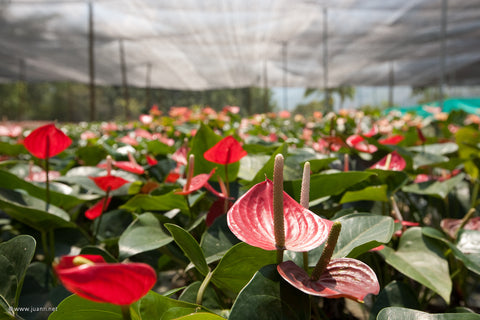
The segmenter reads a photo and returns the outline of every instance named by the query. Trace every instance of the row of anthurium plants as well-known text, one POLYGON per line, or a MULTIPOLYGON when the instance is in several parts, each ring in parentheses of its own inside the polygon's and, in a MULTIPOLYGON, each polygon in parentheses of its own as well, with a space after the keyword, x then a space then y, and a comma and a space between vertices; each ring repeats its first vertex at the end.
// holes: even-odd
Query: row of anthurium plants
POLYGON ((241 118, 238 107, 227 106, 221 111, 172 107, 166 115, 155 106, 136 121, 127 123, 98 123, 26 125, 10 123, 0 125, 0 319, 135 319, 250 319, 461 319, 480 319, 480 218, 477 212, 479 201, 480 139, 479 116, 455 113, 423 119, 407 114, 365 114, 359 111, 293 116, 286 111, 241 118))

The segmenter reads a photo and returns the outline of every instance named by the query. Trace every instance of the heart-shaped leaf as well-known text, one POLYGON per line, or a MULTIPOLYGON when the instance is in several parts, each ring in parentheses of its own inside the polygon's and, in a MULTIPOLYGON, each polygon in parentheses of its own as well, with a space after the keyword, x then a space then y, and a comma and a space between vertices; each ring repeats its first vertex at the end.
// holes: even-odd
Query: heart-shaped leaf
POLYGON ((401 238, 397 251, 387 247, 378 252, 384 257, 386 262, 400 272, 436 292, 449 304, 450 299, 450 295, 452 288, 452 282, 449 274, 448 263, 443 255, 443 251, 436 241, 430 238, 422 236, 422 229, 418 227, 413 227, 404 232, 401 238))
POLYGON ((416 296, 415 292, 407 285, 401 282, 397 281, 392 281, 379 293, 371 310, 369 320, 375 320, 378 313, 383 309, 389 307, 401 307, 415 309, 421 308, 420 307, 419 303, 415 296, 416 296))
POLYGON ((256 272, 252 279, 245 288, 241 291, 232 307, 229 320, 245 320, 243 319, 255 320, 274 319, 305 320, 310 319, 310 305, 308 296, 282 280, 276 269, 276 265, 267 265, 256 272))
POLYGON ((444 199, 448 194, 451 191, 465 178, 465 174, 462 173, 455 176, 450 179, 443 181, 428 181, 419 183, 411 184, 402 188, 402 191, 407 192, 423 195, 428 195, 444 199))
POLYGON ((185 201, 185 197, 180 195, 175 194, 172 192, 166 194, 158 196, 154 196, 145 194, 138 194, 131 198, 124 204, 120 207, 123 209, 135 212, 139 210, 148 211, 168 211, 174 209, 179 209, 183 212, 188 212, 188 207, 185 201))
POLYGON ((174 240, 184 253, 195 266, 200 273, 205 276, 208 274, 209 270, 204 254, 202 250, 197 242, 192 235, 182 228, 176 225, 172 224, 165 224, 165 226, 169 231, 172 235, 174 240))
POLYGON ((245 286, 255 273, 262 267, 269 264, 275 263, 276 259, 276 251, 266 251, 262 249, 251 246, 245 243, 239 243, 231 248, 223 257, 213 272, 212 281, 216 286, 237 293, 245 286))
POLYGON ((208 263, 218 260, 234 245, 240 242, 237 237, 235 237, 228 227, 227 222, 227 215, 222 215, 216 219, 203 235, 200 244, 208 263))
POLYGON ((120 254, 120 258, 125 258, 139 253, 156 249, 161 247, 170 243, 173 239, 164 232, 159 222, 152 213, 144 213, 131 223, 129 227, 122 234, 118 242, 120 254))
POLYGON ((339 203, 341 204, 350 202, 361 201, 375 201, 388 202, 389 200, 387 193, 387 185, 382 185, 378 186, 370 186, 358 191, 348 191, 344 194, 339 203))

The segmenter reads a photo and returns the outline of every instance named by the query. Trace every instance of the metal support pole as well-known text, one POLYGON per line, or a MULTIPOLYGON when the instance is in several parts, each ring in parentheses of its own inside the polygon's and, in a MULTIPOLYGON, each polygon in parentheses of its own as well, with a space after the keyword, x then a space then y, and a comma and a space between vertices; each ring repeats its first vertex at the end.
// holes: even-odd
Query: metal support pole
POLYGON ((284 101, 283 110, 287 110, 288 106, 288 96, 287 89, 288 85, 287 72, 288 65, 287 64, 287 42, 284 42, 282 46, 283 67, 283 91, 284 101))
POLYGON ((394 104, 394 88, 395 84, 394 73, 394 62, 392 61, 390 61, 389 66, 389 92, 388 107, 392 107, 394 104))
POLYGON ((120 63, 122 79, 122 84, 124 96, 125 106, 125 118, 126 120, 130 120, 131 116, 129 108, 129 95, 128 86, 126 65, 124 48, 123 44, 123 40, 119 40, 120 59, 120 63))
POLYGON ((146 108, 150 109, 151 107, 151 73, 152 65, 151 63, 147 63, 146 68, 146 89, 145 94, 146 98, 146 108))
POLYGON ((96 112, 95 93, 95 72, 94 49, 94 27, 93 10, 93 6, 92 2, 89 2, 88 5, 89 26, 88 31, 88 46, 89 68, 89 83, 90 105, 90 115, 89 117, 90 121, 94 121, 96 112))
POLYGON ((323 12, 323 61, 324 77, 323 82, 324 86, 325 102, 326 111, 328 112, 332 111, 332 107, 330 104, 330 97, 328 85, 328 9, 324 7, 323 12))
POLYGON ((447 21, 447 11, 448 5, 447 0, 442 0, 441 23, 440 47, 440 71, 439 92, 439 96, 440 106, 443 110, 444 104, 444 91, 445 81, 446 59, 446 43, 447 21))
POLYGON ((269 111, 269 106, 268 88, 268 79, 267 66, 267 62, 265 59, 263 69, 263 84, 264 90, 263 105, 263 109, 264 113, 270 112, 269 111))

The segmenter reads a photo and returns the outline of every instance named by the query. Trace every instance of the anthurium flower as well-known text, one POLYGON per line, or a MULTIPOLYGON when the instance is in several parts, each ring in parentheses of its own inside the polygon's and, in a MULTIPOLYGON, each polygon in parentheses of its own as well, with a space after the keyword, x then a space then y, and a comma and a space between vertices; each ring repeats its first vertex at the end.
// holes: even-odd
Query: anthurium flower
MULTIPOLYGON (((236 237, 250 245, 261 248, 265 250, 277 250, 274 233, 273 196, 273 182, 267 179, 266 181, 259 183, 254 186, 235 202, 227 214, 227 222, 230 229, 236 237)), ((307 209, 303 207, 287 194, 283 190, 284 227, 285 229, 285 249, 293 251, 308 251, 321 245, 326 239, 331 228, 332 222, 321 218, 307 209)))
POLYGON ((158 164, 158 160, 154 157, 147 155, 146 154, 146 158, 148 165, 152 166, 156 166, 154 165, 158 164))
POLYGON ((242 158, 248 154, 242 147, 240 143, 232 136, 227 136, 221 140, 211 148, 204 153, 205 159, 212 162, 224 165, 234 163, 238 161, 242 158))
POLYGON ((65 288, 83 298, 97 302, 108 303, 119 305, 128 305, 142 298, 155 284, 157 279, 155 270, 147 264, 141 263, 106 263, 104 259, 98 255, 83 255, 79 256, 63 256, 58 264, 54 266, 55 271, 65 288))
POLYGON ((376 152, 378 148, 374 145, 368 143, 362 136, 358 135, 355 134, 348 137, 346 140, 347 145, 361 152, 368 153, 372 153, 376 152))
POLYGON ((129 151, 128 155, 129 161, 115 161, 114 160, 113 165, 123 170, 136 174, 143 174, 145 170, 144 169, 143 167, 138 164, 132 154, 129 151))
POLYGON ((53 124, 47 124, 36 129, 31 132, 24 140, 24 144, 25 148, 37 158, 44 159, 52 157, 60 153, 70 146, 72 140, 53 124))
POLYGON ((130 181, 128 181, 124 179, 123 178, 111 175, 105 175, 107 176, 93 177, 89 177, 90 179, 94 181, 97 186, 104 191, 112 191, 117 189, 130 181))
POLYGON ((359 260, 348 258, 331 259, 325 270, 320 276, 318 280, 314 280, 304 269, 298 266, 293 261, 285 261, 278 265, 277 269, 282 278, 296 288, 308 294, 318 296, 329 298, 339 298, 343 297, 362 302, 367 294, 378 294, 380 289, 377 277, 371 268, 367 265, 359 260))
POLYGON ((175 192, 176 194, 185 195, 189 194, 200 189, 208 184, 208 181, 215 171, 215 169, 214 169, 208 174, 199 174, 197 175, 192 177, 190 181, 189 182, 187 178, 187 183, 186 183, 181 191, 177 191, 175 192))
POLYGON ((111 197, 107 197, 109 198, 103 198, 99 201, 92 207, 86 211, 85 212, 85 217, 91 220, 93 220, 100 216, 105 208, 107 208, 111 201, 111 197))
POLYGON ((402 141, 404 140, 404 136, 400 135, 393 135, 395 136, 386 137, 388 138, 379 139, 378 142, 383 145, 396 145, 402 141))
POLYGON ((395 151, 392 152, 384 157, 379 161, 370 167, 372 169, 390 170, 395 171, 402 171, 406 166, 406 162, 402 156, 400 155, 395 151))
MULTIPOLYGON (((456 238, 456 232, 457 234, 459 228, 463 221, 463 219, 457 219, 447 218, 441 220, 440 225, 443 231, 447 233, 451 238, 456 238)), ((468 220, 468 221, 462 228, 466 230, 473 230, 480 231, 480 217, 473 217, 468 220)))

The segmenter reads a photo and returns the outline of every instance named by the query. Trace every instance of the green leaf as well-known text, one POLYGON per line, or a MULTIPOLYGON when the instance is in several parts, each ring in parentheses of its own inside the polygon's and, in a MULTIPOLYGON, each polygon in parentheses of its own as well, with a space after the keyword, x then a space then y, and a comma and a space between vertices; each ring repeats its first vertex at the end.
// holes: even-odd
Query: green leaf
POLYGON ((379 252, 385 259, 387 263, 402 273, 437 293, 449 304, 452 285, 450 277, 447 260, 443 257, 443 251, 436 241, 422 235, 422 229, 418 227, 412 227, 403 233, 397 251, 393 250, 392 248, 386 247, 379 252))
MULTIPOLYGON (((336 158, 325 158, 323 159, 315 159, 309 160, 310 164, 311 171, 315 173, 329 168, 328 165, 334 161, 338 159, 336 158)), ((304 165, 305 164, 302 164, 302 169, 304 165)))
POLYGON ((77 148, 76 150, 76 154, 79 159, 82 160, 84 165, 89 166, 94 166, 98 164, 100 162, 105 159, 108 154, 104 148, 100 145, 88 145, 86 146, 77 148))
POLYGON ((49 231, 58 228, 76 228, 77 226, 73 223, 69 221, 70 219, 69 215, 64 211, 52 205, 49 206, 49 211, 47 212, 38 208, 46 208, 46 203, 43 201, 26 194, 11 190, 0 188, 0 206, 4 212, 13 218, 39 231, 49 231))
MULTIPOLYGON (((222 310, 221 303, 215 290, 212 286, 208 286, 204 292, 202 300, 202 306, 211 310, 222 310)), ((183 291, 178 300, 187 302, 191 303, 195 303, 196 301, 198 291, 201 285, 201 281, 197 281, 192 283, 183 291)))
MULTIPOLYGON (((150 290, 149 293, 138 301, 131 305, 131 309, 135 315, 138 315, 138 319, 149 320, 153 319, 164 320, 176 319, 179 317, 184 316, 198 312, 203 312, 207 311, 201 306, 194 304, 176 300, 163 296, 150 290)), ((135 319, 133 314, 131 318, 135 319)))
POLYGON ((161 247, 170 243, 173 239, 164 232, 159 222, 152 213, 144 213, 134 220, 123 233, 120 238, 118 243, 119 247, 120 258, 123 259, 139 253, 156 249, 161 247))
POLYGON ((184 196, 175 194, 172 192, 166 194, 158 196, 154 196, 145 194, 138 194, 133 197, 119 208, 131 211, 136 212, 140 210, 147 211, 168 211, 174 209, 179 209, 183 212, 187 212, 188 208, 184 196))
POLYGON ((118 262, 109 252, 104 249, 100 247, 90 246, 86 246, 81 249, 81 250, 79 254, 86 255, 100 255, 104 258, 106 262, 110 263, 114 263, 118 262))
POLYGON ((415 310, 398 307, 390 307, 384 309, 380 311, 377 317, 377 320, 480 320, 480 315, 471 313, 453 313, 431 314, 415 310))
POLYGON ((100 303, 91 301, 80 297, 76 295, 71 295, 65 299, 58 305, 57 310, 50 315, 48 319, 51 320, 122 320, 123 318, 120 306, 107 303, 100 303))
POLYGON ((239 294, 232 307, 229 320, 245 320, 243 319, 256 320, 274 319, 297 320, 310 319, 310 303, 309 296, 295 288, 282 279, 278 273, 275 265, 267 265, 259 270, 245 288, 239 294))
MULTIPOLYGON (((328 196, 337 195, 343 192, 354 185, 367 179, 376 174, 372 172, 349 171, 351 172, 342 172, 326 174, 316 174, 311 176, 310 185, 310 201, 328 196)), ((284 188, 287 193, 291 195, 294 199, 299 200, 300 198, 301 184, 301 180, 295 180, 293 181, 286 181, 284 184, 284 188)))
POLYGON ((339 203, 341 204, 351 202, 368 200, 369 201, 375 201, 388 202, 389 200, 387 193, 387 185, 381 185, 379 186, 370 186, 358 191, 348 191, 344 194, 339 203))
POLYGON ((444 199, 465 177, 465 174, 462 173, 455 176, 450 179, 443 181, 429 181, 418 183, 411 184, 402 188, 402 191, 407 192, 424 195, 428 195, 444 199))
POLYGON ((480 141, 480 134, 478 130, 471 127, 463 127, 458 130, 455 134, 456 142, 458 146, 458 153, 460 158, 466 160, 464 167, 467 174, 468 174, 474 179, 479 179, 479 169, 474 163, 473 159, 480 157, 480 151, 476 147, 480 141))
MULTIPOLYGON (((211 128, 202 123, 194 138, 193 139, 190 153, 195 156, 194 175, 205 173, 209 173, 212 169, 217 168, 216 173, 218 175, 225 181, 225 170, 223 165, 211 162, 205 159, 203 155, 204 153, 222 139, 222 137, 214 133, 211 128)), ((236 179, 239 170, 240 162, 236 162, 228 165, 228 176, 230 183, 236 179)))
POLYGON ((0 141, 0 150, 2 150, 2 154, 15 157, 19 155, 24 154, 28 152, 24 146, 23 144, 13 144, 8 142, 0 141))
POLYGON ((471 230, 461 229, 458 235, 457 242, 457 246, 459 250, 463 253, 474 263, 478 266, 480 263, 480 232, 476 230, 471 230))
POLYGON ((265 180, 265 176, 271 179, 273 179, 273 173, 275 158, 277 154, 281 154, 285 157, 287 157, 288 147, 286 143, 283 143, 280 147, 279 146, 265 163, 261 169, 257 172, 254 178, 250 182, 246 183, 245 188, 249 188, 254 185, 265 180))
POLYGON ((401 307, 414 309, 418 309, 420 306, 418 300, 414 297, 417 295, 413 291, 411 287, 401 282, 396 281, 392 281, 379 293, 371 310, 369 319, 372 320, 376 319, 377 314, 384 308, 389 307, 401 307))
POLYGON ((227 252, 213 271, 212 282, 219 287, 237 293, 245 286, 255 273, 262 267, 276 262, 276 251, 268 251, 248 245, 248 244, 241 242, 233 247, 227 252))
POLYGON ((220 259, 231 247, 240 242, 240 240, 232 233, 228 227, 227 222, 227 215, 222 215, 216 219, 203 235, 200 244, 201 248, 202 248, 207 260, 209 263, 220 259))
POLYGON ((424 145, 420 146, 416 146, 408 147, 407 149, 408 151, 419 152, 424 152, 429 154, 438 155, 443 155, 450 154, 458 151, 458 144, 452 142, 448 142, 446 143, 437 143, 424 145))
POLYGON ((409 176, 405 172, 401 171, 386 170, 374 169, 368 169, 368 172, 372 172, 376 174, 376 176, 373 176, 369 179, 372 181, 371 185, 379 185, 384 184, 388 186, 387 191, 387 195, 390 196, 406 184, 409 180, 409 176))
POLYGON ((180 317, 175 320, 224 320, 226 319, 218 315, 210 313, 206 313, 200 312, 201 313, 197 313, 181 317, 180 317))
MULTIPOLYGON (((22 189, 32 196, 45 201, 46 199, 46 192, 45 188, 40 187, 32 183, 28 182, 9 172, 0 169, 0 187, 11 190, 22 189)), ((77 198, 77 197, 61 193, 50 190, 50 203, 56 206, 66 208, 64 209, 68 210, 84 202, 84 200, 77 198)))
MULTIPOLYGON (((444 243, 449 247, 456 258, 462 261, 466 268, 475 273, 480 275, 480 259, 475 259, 475 255, 463 253, 456 245, 449 241, 445 235, 440 231, 430 227, 422 227, 422 232, 425 236, 442 241, 444 243)), ((476 255, 480 257, 480 252, 476 255)), ((478 249, 478 241, 476 246, 478 249)), ((480 234, 477 230, 476 232, 480 234)))
POLYGON ((412 161, 413 159, 413 169, 415 170, 420 167, 428 166, 439 163, 447 162, 449 159, 448 157, 440 155, 441 154, 435 154, 424 152, 419 152, 414 155, 412 161))
POLYGON ((4 299, 7 304, 12 305, 14 304, 15 300, 16 291, 19 284, 16 276, 16 272, 13 265, 6 256, 0 255, 0 296, 4 299))
POLYGON ((174 224, 165 224, 165 227, 169 230, 178 246, 181 248, 184 253, 195 266, 200 273, 205 276, 208 274, 209 270, 204 254, 202 250, 197 242, 192 235, 182 228, 174 224))
MULTIPOLYGON (((3 243, 0 243, 0 257, 5 257, 8 261, 8 263, 0 264, 0 273, 4 276, 9 273, 10 266, 14 268, 16 283, 12 304, 16 306, 18 305, 18 301, 27 269, 32 259, 35 252, 36 243, 34 238, 28 235, 19 235, 12 239, 3 243)), ((9 297, 2 291, 0 294, 8 300, 9 297)))
POLYGON ((147 149, 150 154, 159 155, 166 155, 171 154, 174 152, 174 148, 171 147, 157 140, 152 140, 147 142, 147 149))

